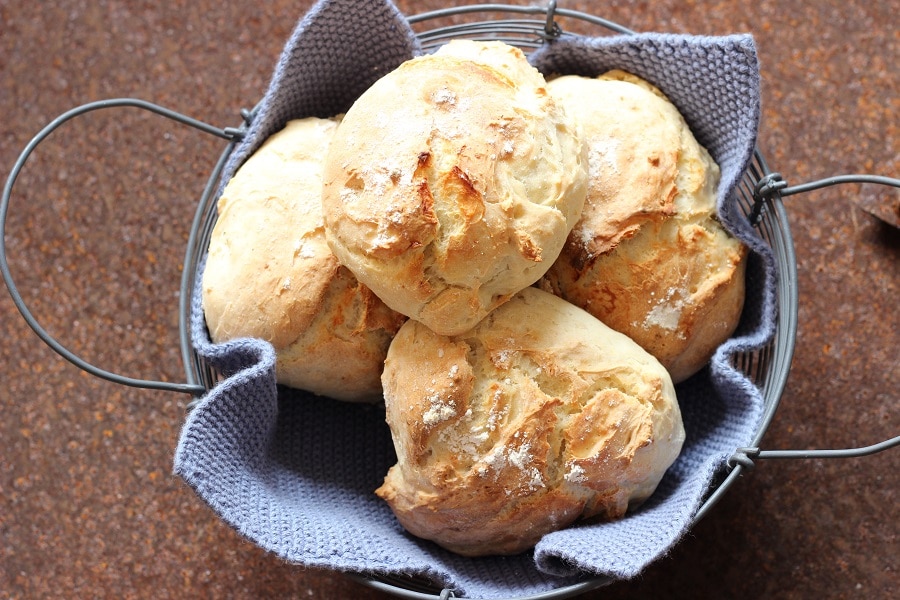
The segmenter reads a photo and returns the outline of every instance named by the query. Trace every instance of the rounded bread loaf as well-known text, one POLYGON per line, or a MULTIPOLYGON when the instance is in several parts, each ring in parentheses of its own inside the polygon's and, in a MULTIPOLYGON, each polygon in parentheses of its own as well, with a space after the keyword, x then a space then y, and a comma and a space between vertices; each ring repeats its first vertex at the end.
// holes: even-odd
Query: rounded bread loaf
POLYGON ((520 50, 502 43, 454 40, 434 54, 411 59, 376 82, 353 105, 342 120, 328 153, 324 176, 323 203, 328 242, 338 259, 392 308, 445 335, 465 332, 517 291, 536 282, 556 259, 582 208, 586 189, 586 157, 575 125, 548 95, 543 76, 529 64, 520 50))
POLYGON ((549 293, 531 287, 521 291, 468 332, 457 336, 441 336, 412 319, 403 325, 390 346, 383 375, 387 418, 398 458, 376 493, 388 503, 402 525, 410 532, 463 555, 513 554, 529 549, 547 532, 563 528, 579 518, 616 519, 648 497, 679 453, 685 436, 672 381, 659 362, 622 334, 613 331, 588 313, 549 293))
POLYGON ((354 401, 381 401, 380 375, 390 339, 406 318, 388 308, 337 261, 326 243, 321 205, 321 180, 324 155, 338 123, 333 119, 306 118, 289 122, 284 129, 271 136, 239 169, 225 187, 217 205, 218 218, 211 236, 202 284, 203 306, 210 337, 216 343, 243 337, 261 338, 272 343, 276 352, 276 374, 278 383, 338 399, 354 401))
POLYGON ((708 362, 716 348, 733 333, 743 308, 746 247, 723 228, 716 215, 716 194, 720 168, 695 138, 677 108, 653 85, 628 73, 613 71, 596 78, 565 76, 549 81, 548 90, 580 124, 589 159, 588 192, 581 218, 570 234, 561 254, 539 285, 590 312, 612 328, 626 334, 661 361, 677 384, 698 371, 708 362))

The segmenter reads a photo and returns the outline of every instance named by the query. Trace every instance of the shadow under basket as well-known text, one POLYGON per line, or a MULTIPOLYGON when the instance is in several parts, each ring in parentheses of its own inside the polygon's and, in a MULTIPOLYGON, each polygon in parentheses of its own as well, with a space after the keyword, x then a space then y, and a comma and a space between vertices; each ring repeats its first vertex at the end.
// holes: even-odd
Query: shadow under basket
MULTIPOLYGON (((735 189, 735 200, 742 214, 773 253, 775 273, 775 312, 774 335, 764 347, 733 355, 733 365, 756 385, 763 399, 762 415, 750 446, 736 448, 724 468, 714 477, 690 525, 702 519, 754 460, 762 458, 839 458, 871 454, 899 444, 900 436, 869 447, 845 450, 764 451, 758 447, 775 413, 788 378, 797 331, 798 306, 797 267, 787 216, 782 201, 784 196, 837 183, 865 181, 900 186, 897 180, 873 176, 843 176, 790 188, 779 174, 771 172, 758 149, 735 189)), ((138 107, 209 133, 228 142, 202 194, 194 218, 185 255, 180 298, 180 345, 186 373, 186 384, 135 379, 98 368, 68 350, 42 328, 26 306, 13 282, 8 265, 4 237, 0 252, 2 275, 17 307, 36 334, 62 356, 89 373, 123 385, 192 394, 191 408, 223 379, 193 347, 190 331, 192 294, 216 220, 216 201, 225 165, 255 119, 258 110, 243 111, 243 122, 239 127, 217 128, 142 100, 124 98, 101 101, 75 108, 54 120, 33 139, 20 156, 3 191, 0 233, 4 232, 14 181, 34 148, 53 131, 72 118, 94 110, 119 107, 138 107)), ((592 35, 631 35, 633 31, 586 13, 558 8, 554 1, 545 7, 492 5, 459 7, 417 15, 408 19, 426 53, 454 38, 503 41, 522 48, 526 53, 567 35, 566 28, 593 28, 592 35), (472 20, 487 12, 488 20, 472 20), (512 18, 497 18, 500 13, 510 14, 512 18)), ((370 575, 352 575, 368 586, 406 598, 455 598, 451 589, 443 589, 424 579, 370 575)), ((590 577, 554 590, 518 598, 550 599, 574 596, 612 582, 608 577, 590 577)))

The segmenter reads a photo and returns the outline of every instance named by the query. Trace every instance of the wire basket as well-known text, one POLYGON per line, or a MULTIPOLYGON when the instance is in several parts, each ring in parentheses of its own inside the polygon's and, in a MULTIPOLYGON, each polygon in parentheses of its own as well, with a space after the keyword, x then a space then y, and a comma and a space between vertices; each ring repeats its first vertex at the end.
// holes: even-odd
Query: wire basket
MULTIPOLYGON (((198 355, 190 340, 191 296, 216 220, 217 193, 223 168, 255 117, 255 110, 242 111, 243 122, 239 127, 218 128, 137 99, 115 99, 88 104, 67 112, 48 124, 26 147, 13 168, 4 189, 0 214, 0 270, 16 306, 38 336, 66 359, 93 375, 124 385, 192 394, 197 399, 215 386, 221 376, 198 355), (126 106, 145 109, 228 141, 204 189, 192 223, 184 261, 179 308, 180 344, 186 375, 186 384, 135 379, 98 368, 68 350, 42 328, 25 304, 12 279, 6 257, 5 228, 9 202, 15 181, 30 154, 42 140, 65 122, 89 111, 126 106)), ((899 180, 873 176, 843 176, 791 188, 778 173, 772 173, 758 149, 735 191, 738 207, 771 249, 775 259, 777 315, 773 340, 757 351, 736 353, 733 365, 749 377, 760 389, 764 404, 761 421, 750 448, 735 448, 727 469, 711 486, 691 524, 703 518, 742 473, 758 458, 839 457, 862 456, 900 444, 900 436, 869 447, 847 450, 765 451, 758 448, 778 406, 787 381, 797 333, 798 315, 797 263, 782 197, 837 183, 865 181, 900 187, 899 180)), ((592 34, 633 34, 631 30, 591 14, 560 8, 552 1, 545 7, 492 4, 455 7, 409 17, 424 50, 431 51, 453 38, 505 41, 528 52, 550 41, 567 35, 568 25, 593 28, 592 34), (478 15, 488 13, 490 18, 477 21, 478 15), (502 12, 511 18, 496 18, 502 12)), ((415 580, 385 577, 358 578, 369 586, 407 598, 452 598, 452 593, 415 580)), ((570 597, 610 582, 605 578, 595 578, 532 597, 545 599, 570 597)))

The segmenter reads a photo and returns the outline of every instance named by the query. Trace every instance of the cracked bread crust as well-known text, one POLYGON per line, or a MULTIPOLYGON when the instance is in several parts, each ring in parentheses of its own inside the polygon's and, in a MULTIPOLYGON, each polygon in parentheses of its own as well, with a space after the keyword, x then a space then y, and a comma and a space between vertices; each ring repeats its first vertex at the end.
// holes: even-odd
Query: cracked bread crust
POLYGON ((555 260, 580 213, 586 192, 586 157, 576 128, 547 93, 543 76, 527 63, 522 51, 501 43, 454 41, 434 54, 411 59, 378 81, 355 102, 338 128, 326 159, 323 203, 328 242, 338 259, 392 308, 423 323, 440 334, 457 334, 469 329, 512 294, 538 280, 555 260))
POLYGON ((218 343, 241 337, 256 337, 271 342, 276 352, 276 378, 281 384, 348 401, 382 401, 380 376, 390 339, 406 318, 391 310, 341 266, 326 244, 321 204, 322 153, 332 139, 337 123, 334 119, 308 118, 289 122, 248 159, 226 186, 217 204, 218 218, 212 234, 202 283, 204 312, 212 341, 218 343))
POLYGON ((667 368, 676 384, 686 379, 707 364, 716 348, 733 333, 743 308, 746 247, 723 228, 716 217, 716 192, 720 170, 706 150, 698 144, 681 115, 656 87, 626 72, 612 71, 594 79, 575 76, 560 77, 548 83, 548 89, 581 124, 589 159, 589 190, 581 218, 572 231, 559 258, 540 282, 540 286, 588 311, 614 329, 626 334, 658 359, 667 368))
POLYGON ((407 321, 391 343, 383 375, 387 415, 398 459, 376 493, 388 502, 401 524, 409 531, 462 555, 514 554, 531 548, 543 535, 582 519, 616 519, 648 497, 680 451, 685 433, 670 376, 655 359, 623 335, 613 331, 592 316, 557 297, 533 287, 520 292, 467 333, 443 337, 414 321, 407 321))

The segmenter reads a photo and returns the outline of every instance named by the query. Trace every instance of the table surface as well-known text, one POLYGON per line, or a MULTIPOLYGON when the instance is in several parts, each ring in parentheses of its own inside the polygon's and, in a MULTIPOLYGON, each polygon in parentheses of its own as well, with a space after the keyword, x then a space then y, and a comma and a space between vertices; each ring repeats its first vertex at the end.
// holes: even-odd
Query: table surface
MULTIPOLYGON (((126 388, 85 375, 44 346, 23 322, 6 293, 0 295, 0 402, 2 406, 0 480, 0 597, 299 597, 380 599, 389 597, 341 575, 289 565, 238 537, 170 470, 188 396, 126 388)), ((11 267, 24 296, 49 332, 94 363, 136 377, 182 380, 177 314, 181 262, 196 202, 222 144, 202 134, 126 110, 87 116, 55 135, 37 152, 19 179, 6 232, 11 267)), ((123 96, 147 99, 220 126, 239 124, 239 110, 256 102, 265 89, 280 49, 310 1, 271 1, 261 8, 230 0, 167 3, 65 0, 54 2, 0 1, 0 175, 5 179, 19 151, 38 130, 61 112, 90 100, 123 96)), ((775 598, 885 598, 898 586, 900 450, 849 460, 760 461, 678 545, 636 579, 591 592, 585 598, 684 597, 775 598)), ((633 0, 607 3, 563 0, 561 6, 594 12, 635 29, 713 35, 752 31, 758 44, 763 80, 763 111, 759 145, 771 166, 792 183, 857 171, 898 177, 900 23, 896 3, 867 0, 658 2, 633 0)), ((897 202, 896 192, 870 185, 851 185, 791 197, 786 202, 797 253, 800 326, 791 373, 780 409, 762 444, 769 449, 862 446, 896 435, 900 424, 898 344, 898 231, 868 216, 852 200, 897 202)), ((446 4, 443 0, 397 3, 407 15, 446 4)))

